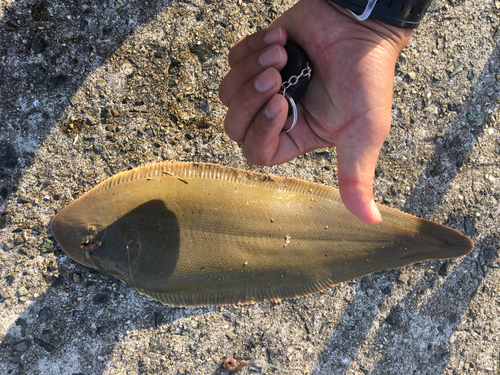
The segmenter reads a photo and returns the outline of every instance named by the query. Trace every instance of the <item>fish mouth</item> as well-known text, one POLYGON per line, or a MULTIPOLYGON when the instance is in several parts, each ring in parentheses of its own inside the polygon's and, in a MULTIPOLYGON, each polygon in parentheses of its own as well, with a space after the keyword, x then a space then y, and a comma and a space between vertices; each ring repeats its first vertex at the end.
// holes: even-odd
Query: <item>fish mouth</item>
POLYGON ((93 261, 91 257, 92 252, 99 249, 102 246, 103 242, 98 240, 97 241, 91 240, 87 240, 83 242, 82 241, 81 247, 83 251, 84 257, 89 261, 87 262, 91 262, 93 267, 96 268, 93 261))

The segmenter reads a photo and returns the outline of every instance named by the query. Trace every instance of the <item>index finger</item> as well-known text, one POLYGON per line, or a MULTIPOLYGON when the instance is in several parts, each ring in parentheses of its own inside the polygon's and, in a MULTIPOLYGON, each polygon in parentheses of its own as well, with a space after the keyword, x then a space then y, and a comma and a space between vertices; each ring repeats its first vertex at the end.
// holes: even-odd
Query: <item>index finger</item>
POLYGON ((278 44, 283 46, 286 42, 287 37, 285 29, 280 28, 269 28, 271 29, 262 30, 254 34, 248 36, 238 41, 231 49, 228 56, 229 65, 232 67, 256 52, 264 49, 271 45, 278 44))

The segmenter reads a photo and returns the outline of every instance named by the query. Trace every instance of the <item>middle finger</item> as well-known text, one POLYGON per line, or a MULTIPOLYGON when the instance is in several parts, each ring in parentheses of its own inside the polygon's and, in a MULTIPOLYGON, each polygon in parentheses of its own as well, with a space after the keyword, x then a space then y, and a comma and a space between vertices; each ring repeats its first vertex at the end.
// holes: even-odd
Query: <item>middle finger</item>
POLYGON ((222 102, 225 106, 229 107, 233 98, 237 91, 245 85, 249 81, 268 68, 272 67, 280 71, 285 66, 287 59, 287 55, 285 49, 281 46, 275 45, 253 54, 240 62, 232 68, 220 84, 219 92, 219 96, 222 102))

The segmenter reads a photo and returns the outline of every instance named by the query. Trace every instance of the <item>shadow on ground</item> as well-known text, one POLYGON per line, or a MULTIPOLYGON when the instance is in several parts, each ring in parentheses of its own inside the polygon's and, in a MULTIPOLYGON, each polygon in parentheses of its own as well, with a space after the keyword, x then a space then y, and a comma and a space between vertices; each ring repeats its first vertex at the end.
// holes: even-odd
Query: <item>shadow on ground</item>
MULTIPOLYGON (((0 195, 5 201, 14 190, 22 174, 16 172, 31 164, 36 154, 38 145, 42 145, 49 131, 59 123, 66 109, 75 100, 73 96, 87 77, 104 64, 107 58, 142 25, 150 21, 171 2, 166 0, 135 2, 96 1, 51 3, 45 0, 35 1, 17 1, 5 7, 3 13, 0 53, 4 64, 0 64, 0 121, 2 125, 2 138, 0 142, 0 174, 2 181, 0 187, 0 195), (15 142, 21 136, 23 149, 16 149, 15 142)), ((86 124, 82 120, 70 124, 61 124, 68 136, 75 136, 86 124)))

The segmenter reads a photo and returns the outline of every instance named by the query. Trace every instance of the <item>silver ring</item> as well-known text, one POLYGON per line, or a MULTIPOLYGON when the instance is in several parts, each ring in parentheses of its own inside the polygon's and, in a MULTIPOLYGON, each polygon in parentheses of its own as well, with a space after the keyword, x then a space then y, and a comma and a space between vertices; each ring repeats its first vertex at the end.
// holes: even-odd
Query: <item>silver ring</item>
POLYGON ((292 119, 292 123, 290 127, 286 130, 283 131, 286 133, 287 133, 292 130, 292 128, 296 125, 298 116, 297 112, 297 108, 295 102, 292 97, 285 92, 283 94, 288 101, 290 105, 292 108, 292 114, 293 118, 292 119))

